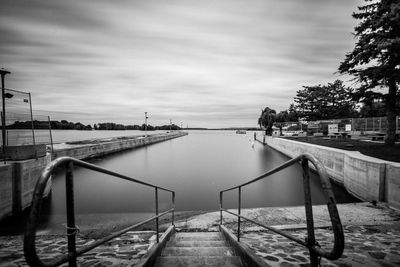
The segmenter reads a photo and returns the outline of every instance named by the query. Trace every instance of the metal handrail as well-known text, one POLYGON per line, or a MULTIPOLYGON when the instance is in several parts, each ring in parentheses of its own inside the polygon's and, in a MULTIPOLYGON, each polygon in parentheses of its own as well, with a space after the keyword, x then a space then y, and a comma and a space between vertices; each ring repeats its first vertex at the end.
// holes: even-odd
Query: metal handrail
POLYGON ((171 190, 148 183, 117 173, 83 161, 70 157, 60 157, 48 164, 42 173, 36 184, 33 195, 32 204, 27 224, 27 228, 24 237, 24 252, 27 263, 31 266, 57 266, 62 264, 68 262, 70 266, 77 266, 76 260, 78 256, 106 242, 131 230, 154 220, 156 221, 156 241, 159 242, 159 218, 169 213, 172 213, 172 225, 174 225, 175 197, 175 192, 171 190), (156 212, 155 216, 111 234, 90 244, 78 249, 76 247, 76 235, 80 230, 75 224, 73 185, 73 171, 74 165, 86 168, 95 171, 154 188, 155 190, 155 198, 156 212), (38 225, 40 213, 42 205, 44 191, 53 171, 58 167, 64 165, 66 168, 66 191, 67 213, 67 226, 68 254, 56 258, 49 262, 43 263, 37 254, 35 242, 36 236, 36 230, 38 225), (158 205, 158 189, 172 193, 172 208, 159 214, 158 205))
POLYGON ((308 248, 310 253, 310 261, 312 266, 318 266, 319 262, 318 258, 323 257, 332 260, 338 259, 342 255, 344 248, 344 236, 343 229, 337 209, 336 202, 326 170, 322 163, 310 154, 302 154, 269 171, 249 181, 237 186, 232 187, 228 189, 220 191, 220 225, 223 224, 222 212, 226 212, 238 217, 237 238, 238 242, 240 242, 240 223, 241 219, 246 220, 262 227, 279 234, 308 248), (299 162, 302 166, 303 172, 303 181, 305 204, 307 227, 307 237, 305 241, 302 240, 280 230, 245 217, 241 215, 241 188, 245 186, 267 177, 288 167, 299 162), (313 216, 312 210, 311 193, 309 180, 310 178, 308 161, 312 163, 320 179, 325 196, 334 235, 334 245, 331 251, 327 251, 321 248, 315 239, 313 216), (235 213, 223 208, 223 192, 238 189, 238 213, 235 213))

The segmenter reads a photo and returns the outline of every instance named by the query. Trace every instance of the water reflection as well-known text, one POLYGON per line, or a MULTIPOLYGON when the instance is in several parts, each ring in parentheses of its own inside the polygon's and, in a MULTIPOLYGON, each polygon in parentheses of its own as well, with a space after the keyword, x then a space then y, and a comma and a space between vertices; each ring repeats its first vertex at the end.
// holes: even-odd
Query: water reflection
MULTIPOLYGON (((288 160, 286 156, 258 143, 252 144, 253 132, 246 135, 238 135, 231 131, 191 131, 188 136, 167 141, 138 149, 115 154, 93 162, 103 167, 123 174, 168 188, 176 190, 176 210, 214 210, 218 209, 219 198, 218 191, 249 180, 288 160)), ((76 213, 85 213, 149 212, 154 210, 154 189, 135 184, 106 175, 79 168, 75 172, 75 183, 76 213)), ((242 203, 244 207, 282 206, 303 205, 301 166, 293 166, 243 189, 242 203)), ((64 177, 59 174, 53 178, 53 192, 52 203, 49 213, 56 214, 65 212, 64 177)), ((311 178, 311 188, 313 195, 313 204, 324 204, 324 199, 321 186, 314 174, 311 178)), ((237 191, 226 195, 224 203, 226 207, 237 207, 237 191)), ((160 207, 166 210, 171 206, 171 194, 160 193, 160 207)), ((342 190, 339 203, 355 200, 342 190)))

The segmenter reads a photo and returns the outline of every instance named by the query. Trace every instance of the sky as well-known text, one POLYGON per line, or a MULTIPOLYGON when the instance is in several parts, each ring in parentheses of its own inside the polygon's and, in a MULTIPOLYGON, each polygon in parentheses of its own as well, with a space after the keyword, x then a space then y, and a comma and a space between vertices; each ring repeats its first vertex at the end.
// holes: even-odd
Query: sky
POLYGON ((114 122, 126 124, 142 124, 147 111, 151 125, 169 125, 169 120, 178 125, 193 127, 255 127, 262 108, 267 106, 278 111, 287 109, 296 93, 302 86, 324 84, 339 79, 350 79, 335 72, 345 55, 353 49, 355 41, 352 33, 357 21, 350 16, 364 2, 344 0, 287 0, 283 1, 261 0, 201 0, 123 0, 119 1, 99 0, 82 1, 42 0, 3 0, 0 9, 0 67, 12 72, 5 78, 6 88, 31 92, 34 115, 49 115, 53 119, 93 124, 99 122, 114 122))

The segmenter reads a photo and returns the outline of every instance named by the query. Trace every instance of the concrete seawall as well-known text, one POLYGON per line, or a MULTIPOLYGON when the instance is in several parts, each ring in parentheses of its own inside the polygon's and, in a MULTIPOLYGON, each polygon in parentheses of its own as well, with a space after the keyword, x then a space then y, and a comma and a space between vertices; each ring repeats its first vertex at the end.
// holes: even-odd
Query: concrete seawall
POLYGON ((97 140, 89 143, 81 142, 70 144, 59 144, 54 146, 54 150, 52 154, 52 159, 64 156, 68 156, 73 157, 77 159, 87 159, 102 156, 109 154, 114 153, 121 151, 135 148, 148 145, 183 136, 189 134, 185 132, 178 131, 174 132, 164 133, 159 134, 149 135, 146 137, 142 136, 124 137, 120 138, 102 139, 97 140))
MULTIPOLYGON (((32 159, 17 161, 9 161, 5 164, 0 164, 0 220, 9 215, 19 215, 23 209, 29 206, 32 200, 33 192, 37 180, 46 166, 51 160, 50 153, 45 156, 37 159, 32 159)), ((47 196, 51 190, 51 178, 45 190, 44 195, 47 196)))
MULTIPOLYGON (((17 215, 25 208, 29 206, 32 200, 33 192, 35 185, 43 170, 53 159, 63 156, 68 156, 80 159, 87 159, 106 155, 124 150, 131 149, 187 135, 185 132, 176 131, 174 132, 150 135, 146 137, 140 136, 116 138, 77 142, 73 144, 60 144, 54 145, 54 150, 51 156, 48 152, 46 156, 36 159, 32 159, 16 161, 8 161, 7 164, 0 164, 0 220, 9 215, 17 215)), ((51 178, 44 193, 46 197, 51 191, 51 178)))
POLYGON ((365 201, 381 201, 386 202, 395 207, 400 209, 400 163, 386 161, 363 155, 357 151, 349 151, 289 140, 283 138, 269 137, 265 137, 266 144, 272 148, 292 158, 304 153, 308 153, 313 155, 324 164, 330 177, 335 181, 340 183, 352 194, 365 201))

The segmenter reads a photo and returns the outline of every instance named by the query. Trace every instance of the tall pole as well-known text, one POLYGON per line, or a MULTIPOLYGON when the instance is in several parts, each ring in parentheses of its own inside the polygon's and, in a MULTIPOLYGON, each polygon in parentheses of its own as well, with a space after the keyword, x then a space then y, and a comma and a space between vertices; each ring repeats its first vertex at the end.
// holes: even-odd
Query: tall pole
POLYGON ((172 129, 172 120, 170 118, 170 133, 172 129))
POLYGON ((6 132, 5 107, 5 91, 4 78, 6 74, 10 74, 10 72, 2 69, 0 71, 2 87, 2 129, 2 150, 3 154, 4 164, 6 164, 6 155, 5 151, 6 143, 6 132))
POLYGON ((50 116, 48 116, 49 130, 50 135, 51 149, 51 157, 53 154, 54 149, 53 144, 52 131, 51 127, 51 123, 50 116))
POLYGON ((147 112, 145 112, 145 137, 147 137, 147 121, 148 117, 147 116, 147 112))
POLYGON ((38 159, 37 155, 36 144, 35 138, 34 125, 33 117, 32 108, 31 93, 29 93, 29 98, 30 110, 31 122, 32 134, 33 142, 35 153, 35 158, 38 159))

